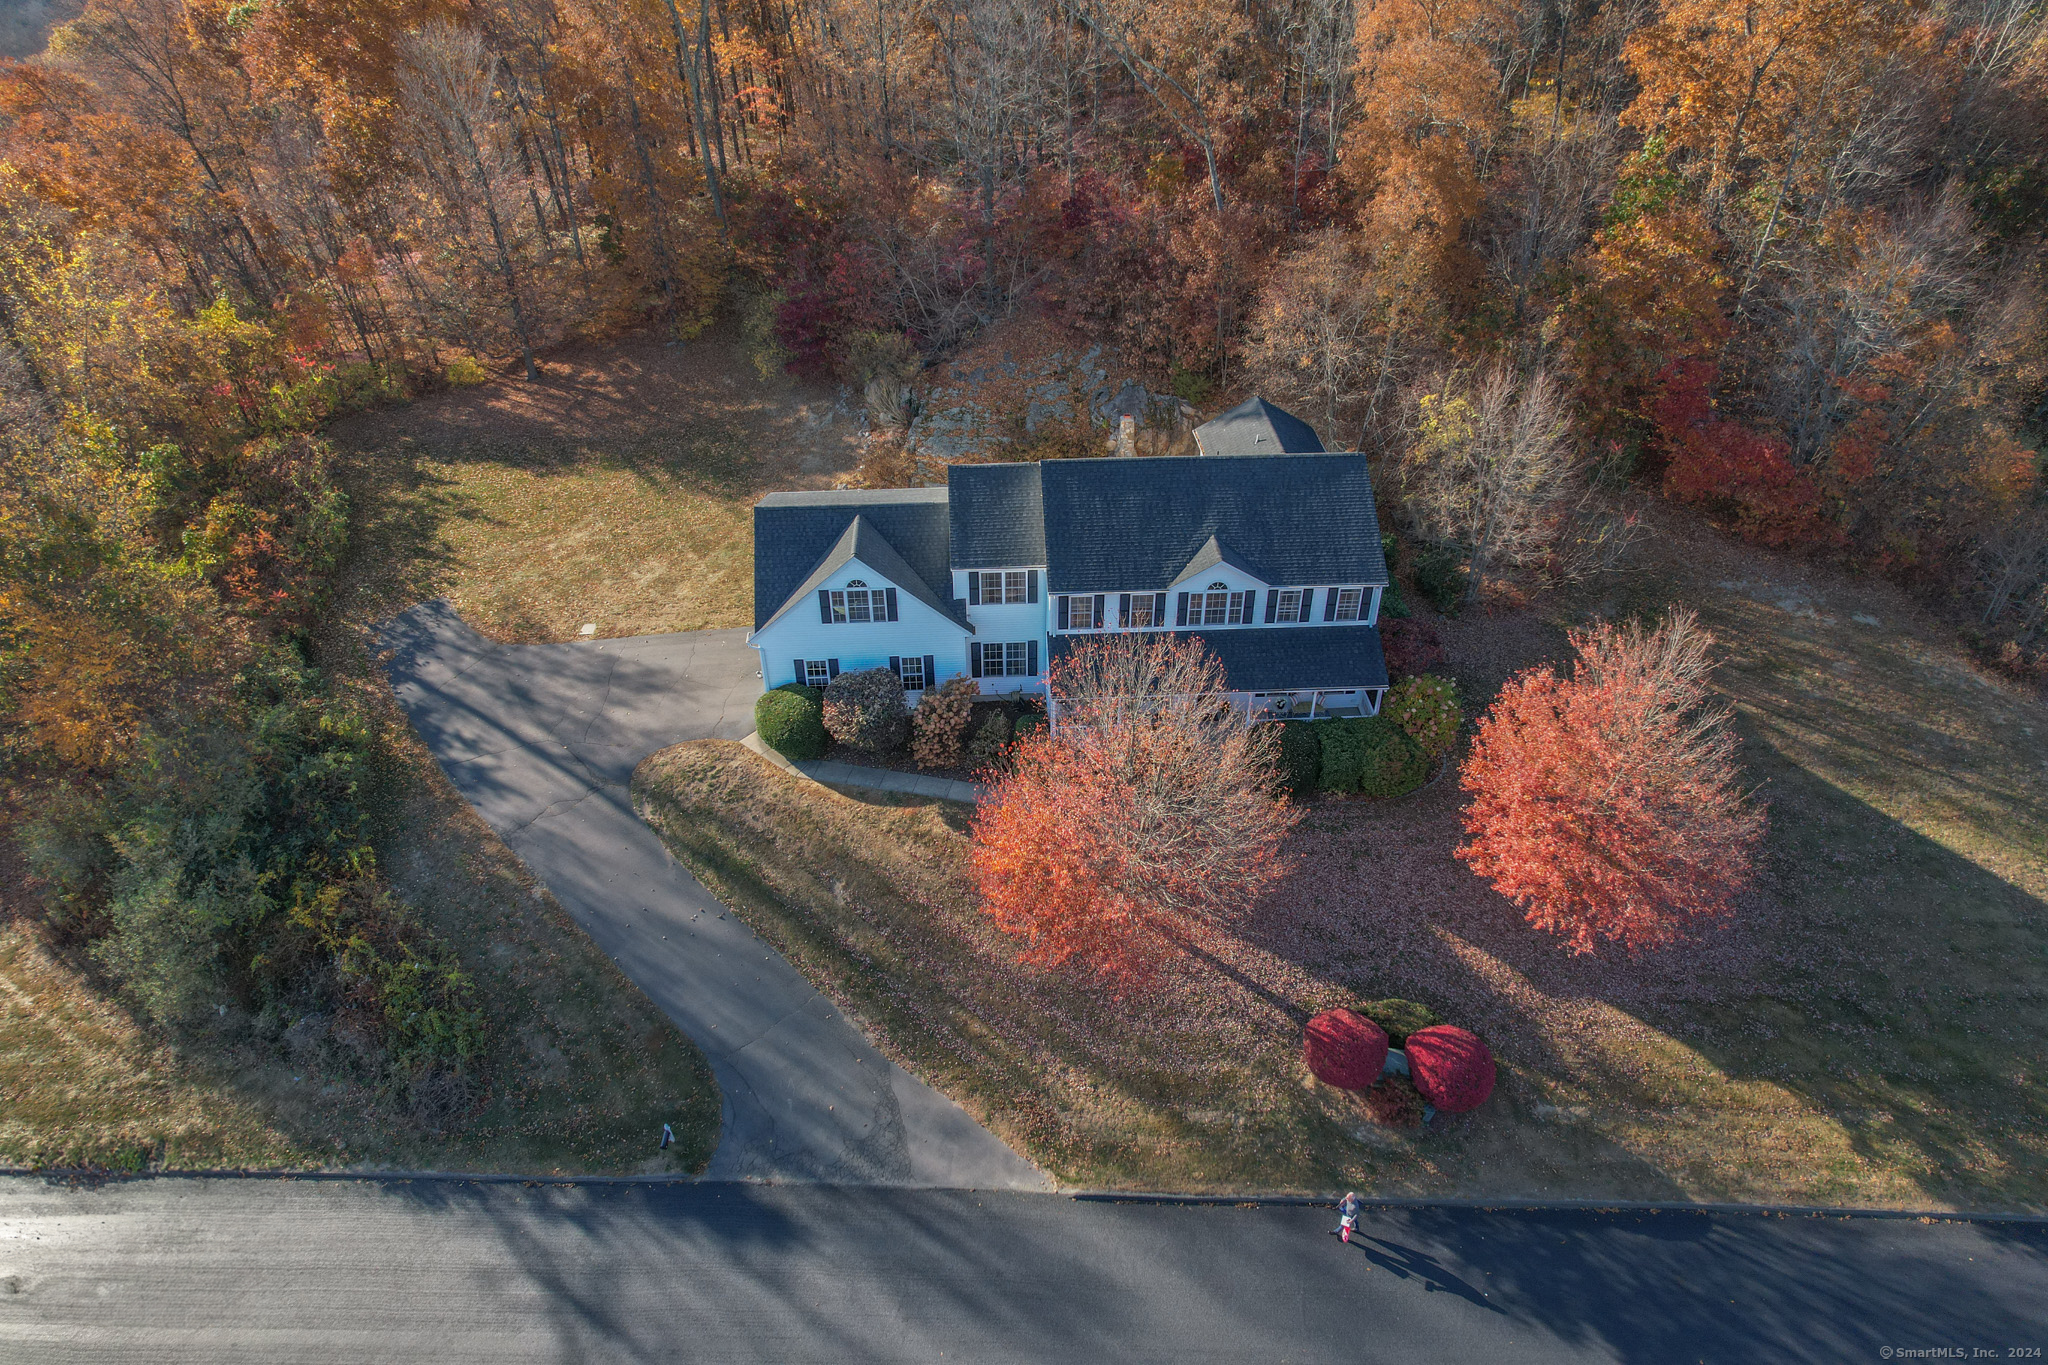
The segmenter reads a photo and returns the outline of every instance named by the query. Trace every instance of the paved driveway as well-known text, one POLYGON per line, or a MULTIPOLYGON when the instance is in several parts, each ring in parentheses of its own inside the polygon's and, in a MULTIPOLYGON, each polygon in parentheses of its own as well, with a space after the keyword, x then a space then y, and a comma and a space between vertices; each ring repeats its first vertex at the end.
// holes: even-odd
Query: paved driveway
POLYGON ((684 633, 549 646, 501 646, 476 634, 442 601, 406 611, 382 631, 393 692, 455 786, 596 942, 708 1055, 724 1095, 725 1125, 710 1177, 983 1188, 1045 1188, 1046 1179, 941 1094, 892 1065, 824 996, 702 888, 631 809, 627 787, 636 764, 663 746, 698 737, 740 738, 751 731, 758 663, 739 630, 684 633))

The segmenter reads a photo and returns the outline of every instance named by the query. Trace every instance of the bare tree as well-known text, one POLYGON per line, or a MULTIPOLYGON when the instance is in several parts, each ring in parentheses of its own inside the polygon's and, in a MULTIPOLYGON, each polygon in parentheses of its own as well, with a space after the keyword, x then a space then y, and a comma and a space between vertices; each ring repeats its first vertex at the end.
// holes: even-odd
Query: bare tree
POLYGON ((1378 350, 1370 333, 1372 299, 1366 288, 1365 273, 1344 233, 1332 229, 1316 234, 1307 245, 1284 259, 1267 283, 1256 310, 1244 360, 1260 387, 1287 401, 1310 397, 1321 402, 1325 433, 1335 434, 1339 402, 1370 368, 1378 350))
POLYGON ((2019 509, 1999 518, 1977 537, 1977 553, 1980 573, 1986 596, 1986 607, 1982 619, 1985 625, 1995 624, 2016 601, 2025 601, 2037 586, 2048 580, 2048 508, 2035 506, 2019 509))
POLYGON ((471 245, 498 280, 522 354, 527 379, 538 379, 529 310, 524 302, 509 213, 520 175, 511 136, 496 120, 492 99, 498 64, 477 31, 438 20, 406 38, 400 89, 411 119, 415 149, 447 212, 470 243, 475 244, 474 216, 481 209, 491 239, 487 257, 482 246, 471 245))
POLYGON ((1407 510, 1423 536, 1456 547, 1469 557, 1468 601, 1477 601, 1486 583, 1504 570, 1532 567, 1550 558, 1565 540, 1573 516, 1586 505, 1586 461, 1571 435, 1569 403, 1562 385, 1540 370, 1522 381, 1505 365, 1495 365, 1476 377, 1453 373, 1420 400, 1415 432, 1400 468, 1400 484, 1407 510))

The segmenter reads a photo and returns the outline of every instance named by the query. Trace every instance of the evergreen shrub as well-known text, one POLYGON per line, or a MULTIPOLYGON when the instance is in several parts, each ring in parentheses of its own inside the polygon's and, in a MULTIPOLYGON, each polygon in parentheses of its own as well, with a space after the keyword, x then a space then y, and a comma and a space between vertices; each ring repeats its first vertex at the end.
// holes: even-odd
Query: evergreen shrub
POLYGON ((1355 793, 1377 798, 1399 796, 1420 786, 1427 776, 1427 761, 1420 748, 1394 723, 1382 716, 1329 720, 1314 723, 1321 739, 1321 790, 1337 793, 1355 793))
POLYGON ((1298 797, 1308 795, 1316 789, 1322 766, 1322 745, 1316 733, 1318 725, 1328 722, 1293 721, 1281 723, 1280 764, 1283 785, 1288 793, 1298 797))
POLYGON ((764 743, 787 758, 806 760, 822 757, 830 743, 823 721, 823 690, 792 683, 766 692, 755 704, 756 727, 764 743))

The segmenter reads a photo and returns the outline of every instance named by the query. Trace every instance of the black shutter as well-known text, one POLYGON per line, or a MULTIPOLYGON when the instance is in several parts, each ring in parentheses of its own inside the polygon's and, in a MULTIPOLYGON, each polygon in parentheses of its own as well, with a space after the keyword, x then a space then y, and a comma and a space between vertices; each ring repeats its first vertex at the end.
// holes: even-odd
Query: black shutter
POLYGON ((828 670, 828 679, 835 679, 840 674, 840 664, 838 658, 832 658, 827 660, 828 670))
POLYGON ((1064 594, 1057 598, 1056 616, 1058 629, 1063 631, 1069 629, 1069 616, 1070 598, 1064 594))
POLYGON ((1027 602, 1034 604, 1040 601, 1039 573, 1036 569, 1027 570, 1027 602))
POLYGON ((821 612, 821 623, 832 624, 832 615, 829 591, 821 589, 818 593, 821 612))
POLYGON ((1335 619, 1339 590, 1331 587, 1328 592, 1323 620, 1327 622, 1335 619))
POLYGON ((968 605, 981 605, 981 576, 979 571, 969 571, 967 575, 968 585, 968 605))
POLYGON ((1106 623, 1105 618, 1106 594, 1095 594, 1094 599, 1094 625, 1096 629, 1102 629, 1106 623))
POLYGON ((1176 627, 1184 627, 1188 624, 1189 604, 1189 593, 1183 592, 1178 594, 1178 598, 1176 614, 1176 627))
POLYGON ((1268 589, 1264 620, 1268 624, 1276 623, 1277 618, 1277 606, 1279 594, 1279 589, 1268 589))
POLYGON ((1036 677, 1039 672, 1039 645, 1037 640, 1029 640, 1027 644, 1027 675, 1036 677))
POLYGON ((887 620, 893 622, 898 621, 898 593, 895 587, 886 588, 887 620))
POLYGON ((982 647, 979 642, 970 642, 969 647, 970 675, 975 678, 983 677, 982 647))
POLYGON ((935 667, 935 656, 927 655, 923 657, 924 667, 924 683, 926 688, 933 688, 937 686, 935 667))
POLYGON ((1245 625, 1255 623, 1256 591, 1248 589, 1242 594, 1243 598, 1242 620, 1245 625))
POLYGON ((1297 621, 1306 622, 1312 620, 1312 615, 1315 589, 1302 589, 1301 603, 1298 609, 1297 621))
POLYGON ((1153 626, 1164 626, 1167 593, 1161 592, 1154 595, 1153 626))
POLYGON ((795 671, 795 682, 799 685, 807 685, 806 661, 797 657, 794 661, 795 671))
POLYGON ((1124 592, 1120 595, 1119 608, 1119 627, 1126 629, 1130 627, 1132 595, 1124 592))
POLYGON ((900 656, 890 656, 888 660, 888 666, 891 672, 899 678, 899 684, 902 680, 902 661, 900 656))

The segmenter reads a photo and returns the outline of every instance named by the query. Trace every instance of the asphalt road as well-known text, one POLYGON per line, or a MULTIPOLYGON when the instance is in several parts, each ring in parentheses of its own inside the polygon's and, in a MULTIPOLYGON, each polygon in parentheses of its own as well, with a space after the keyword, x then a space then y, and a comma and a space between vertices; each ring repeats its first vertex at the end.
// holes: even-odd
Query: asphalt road
POLYGON ((480 1183, 155 1179, 84 1189, 21 1176, 0 1180, 0 1360, 48 1362, 549 1361, 1414 1361, 1853 1362, 1952 1346, 1955 1359, 2036 1359, 2048 1340, 2048 1225, 1713 1213, 1404 1209, 1369 1212, 1352 1247, 1333 1238, 1328 1208, 1109 1204, 1024 1193, 718 1184, 536 1186, 480 1183))
POLYGON ((736 629, 539 646, 501 646, 479 636, 442 601, 408 610, 382 630, 394 694, 454 785, 599 946, 706 1053, 722 1090, 726 1114, 710 1177, 919 1186, 1046 1188, 1050 1182, 945 1096, 893 1064, 821 993, 705 890, 669 853, 632 808, 628 787, 636 765, 661 748, 690 738, 740 738, 753 731, 752 706, 761 689, 756 656, 736 629))

